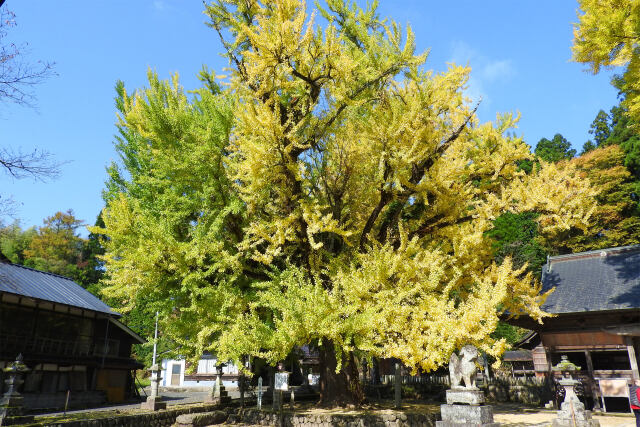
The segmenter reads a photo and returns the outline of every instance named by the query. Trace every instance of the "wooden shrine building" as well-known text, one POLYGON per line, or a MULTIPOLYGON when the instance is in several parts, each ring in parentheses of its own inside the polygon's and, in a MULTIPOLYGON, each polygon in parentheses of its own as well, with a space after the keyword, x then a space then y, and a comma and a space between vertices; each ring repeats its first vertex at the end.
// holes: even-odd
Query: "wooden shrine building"
POLYGON ((63 408, 68 392, 71 407, 90 407, 108 402, 120 402, 132 397, 135 391, 132 374, 137 369, 141 369, 142 365, 131 358, 132 345, 145 341, 118 320, 121 316, 93 295, 68 278, 9 263, 6 259, 0 258, 0 380, 2 380, 2 368, 22 354, 25 362, 30 370, 20 391, 25 399, 25 406, 33 408, 63 408))
MULTIPOLYGON (((615 403, 611 398, 625 398, 626 384, 632 379, 640 379, 637 356, 640 350, 640 246, 629 246, 551 257, 543 268, 542 277, 543 291, 555 289, 543 304, 542 309, 554 316, 545 318, 541 325, 527 317, 508 320, 513 324, 535 331, 524 339, 519 348, 532 350, 534 372, 538 376, 551 375, 551 366, 557 364, 563 354, 582 368, 579 375, 583 381, 585 399, 596 408, 615 403)), ((628 409, 628 402, 619 399, 618 403, 628 409)))

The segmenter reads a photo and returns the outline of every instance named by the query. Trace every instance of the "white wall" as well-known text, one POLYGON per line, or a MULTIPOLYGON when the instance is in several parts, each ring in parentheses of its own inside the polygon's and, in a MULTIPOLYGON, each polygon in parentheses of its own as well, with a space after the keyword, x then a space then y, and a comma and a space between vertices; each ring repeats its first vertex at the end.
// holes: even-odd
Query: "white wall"
MULTIPOLYGON (((215 380, 203 380, 197 381, 193 380, 185 381, 185 359, 163 359, 161 365, 162 370, 161 375, 162 377, 160 385, 166 387, 211 387, 215 384, 215 380), (174 365, 180 365, 180 381, 179 385, 171 385, 171 374, 174 365)), ((215 365, 218 361, 214 358, 212 359, 203 359, 199 360, 197 373, 206 374, 215 374, 216 370, 215 365)), ((238 374, 238 368, 232 363, 227 363, 222 370, 223 374, 238 374)), ((226 387, 237 387, 237 381, 232 381, 224 380, 222 384, 226 387)))

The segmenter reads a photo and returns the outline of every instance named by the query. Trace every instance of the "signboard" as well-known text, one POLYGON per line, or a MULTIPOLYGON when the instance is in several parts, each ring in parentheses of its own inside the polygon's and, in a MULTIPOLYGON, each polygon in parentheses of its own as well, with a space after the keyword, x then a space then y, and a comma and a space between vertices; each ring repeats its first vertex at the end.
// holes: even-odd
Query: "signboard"
POLYGON ((280 373, 276 373, 275 376, 275 390, 288 391, 289 372, 282 372, 280 373))
POLYGON ((602 397, 629 397, 629 391, 628 384, 626 379, 600 379, 599 384, 602 397))
POLYGON ((319 385, 320 383, 320 375, 318 374, 308 374, 308 379, 309 385, 314 386, 319 385))

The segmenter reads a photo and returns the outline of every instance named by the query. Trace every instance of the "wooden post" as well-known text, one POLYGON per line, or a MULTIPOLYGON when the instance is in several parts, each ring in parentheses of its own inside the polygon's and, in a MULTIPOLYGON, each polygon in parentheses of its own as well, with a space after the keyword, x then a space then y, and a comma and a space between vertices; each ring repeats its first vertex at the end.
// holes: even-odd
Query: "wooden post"
POLYGON ((244 391, 244 376, 241 372, 238 377, 239 384, 240 402, 241 407, 243 410, 245 406, 244 391))
POLYGON ((633 379, 636 380, 640 379, 640 372, 638 367, 638 363, 635 351, 633 344, 633 340, 632 337, 626 337, 625 339, 631 367, 633 379))
POLYGON ((70 394, 70 390, 67 390, 66 398, 65 403, 63 415, 66 416, 66 414, 68 407, 69 400, 70 394))
POLYGON ((588 378, 590 383, 592 395, 593 397, 594 411, 601 411, 599 392, 599 389, 594 376, 594 372, 592 360, 591 355, 589 350, 585 350, 585 355, 587 366, 588 374, 588 378))
POLYGON ((283 405, 283 392, 282 390, 278 390, 278 396, 279 394, 278 402, 279 422, 279 427, 284 427, 283 405))

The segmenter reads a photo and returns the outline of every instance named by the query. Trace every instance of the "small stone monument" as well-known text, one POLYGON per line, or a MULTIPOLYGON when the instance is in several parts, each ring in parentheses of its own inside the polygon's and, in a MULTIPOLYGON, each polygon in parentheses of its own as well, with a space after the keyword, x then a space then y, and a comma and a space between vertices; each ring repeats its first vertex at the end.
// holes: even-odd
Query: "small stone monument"
POLYGON ((273 409, 279 411, 282 409, 283 401, 283 393, 289 390, 288 384, 289 382, 289 372, 284 371, 275 373, 274 379, 273 400, 273 409))
POLYGON ((485 398, 483 391, 476 387, 475 380, 477 373, 476 363, 479 355, 477 349, 471 345, 466 345, 461 349, 459 358, 455 353, 451 355, 449 367, 451 384, 451 389, 446 391, 447 404, 441 405, 441 413, 442 421, 437 421, 436 426, 441 427, 478 426, 486 427, 499 426, 498 422, 494 423, 491 405, 483 405, 485 398), (464 386, 460 384, 464 381, 464 386))
POLYGON ((17 390, 23 382, 22 377, 29 370, 23 362, 21 353, 19 354, 14 362, 2 370, 10 377, 4 381, 8 389, 0 400, 0 426, 7 425, 15 425, 32 423, 35 418, 32 416, 24 415, 23 398, 17 390))
POLYGON ((153 364, 150 370, 151 372, 151 392, 150 396, 148 396, 146 401, 141 404, 141 409, 144 409, 152 411, 156 411, 162 409, 166 409, 166 402, 163 402, 161 396, 159 396, 159 383, 162 378, 160 374, 161 371, 158 364, 153 364))
POLYGON ((263 382, 262 377, 259 377, 258 380, 257 400, 257 409, 260 410, 262 409, 262 404, 263 386, 263 382))
POLYGON ((227 404, 231 402, 231 399, 222 381, 223 367, 227 365, 222 363, 216 365, 216 380, 214 386, 212 387, 211 394, 205 398, 205 402, 211 402, 221 404, 227 404))
POLYGON ((572 378, 572 373, 580 370, 580 368, 568 360, 567 355, 562 355, 559 363, 551 369, 557 372, 561 372, 563 378, 558 381, 565 391, 565 396, 564 400, 561 404, 561 408, 558 412, 558 416, 553 422, 553 427, 581 427, 585 426, 592 427, 600 426, 599 421, 593 419, 591 411, 585 410, 585 406, 579 399, 575 392, 575 387, 581 382, 572 378))

